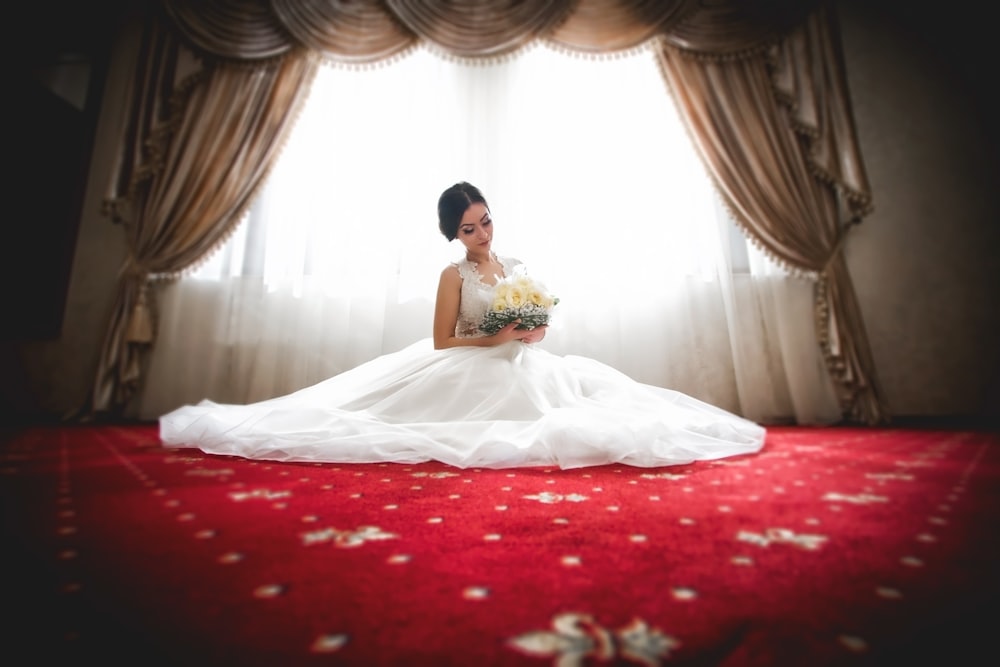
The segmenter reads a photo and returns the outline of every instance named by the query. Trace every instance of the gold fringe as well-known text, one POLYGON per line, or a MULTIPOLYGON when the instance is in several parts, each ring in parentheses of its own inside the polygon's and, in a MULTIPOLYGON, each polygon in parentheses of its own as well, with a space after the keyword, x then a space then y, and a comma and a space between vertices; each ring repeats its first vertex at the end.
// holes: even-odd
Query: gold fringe
POLYGON ((851 213, 856 217, 861 218, 870 215, 874 210, 871 195, 855 190, 839 180, 819 163, 815 157, 814 144, 820 137, 819 128, 808 125, 800 121, 796 116, 798 105, 793 96, 779 87, 776 78, 776 70, 778 63, 778 52, 782 42, 778 41, 763 55, 771 76, 771 89, 776 102, 788 110, 788 119, 793 132, 806 140, 807 150, 807 166, 814 178, 840 194, 848 202, 851 213))
MULTIPOLYGON (((298 124, 310 94, 300 96, 290 115, 290 128, 284 134, 274 156, 263 173, 255 191, 244 204, 231 218, 232 222, 210 248, 197 259, 190 264, 176 271, 153 273, 148 274, 148 280, 162 282, 174 282, 197 273, 206 264, 217 255, 235 234, 240 227, 275 166, 286 149, 294 128, 298 124)), ((306 55, 315 65, 322 66, 321 57, 315 53, 307 53, 306 55)), ((315 79, 315 71, 313 77, 309 82, 310 87, 315 79)))
POLYGON ((364 72, 392 66, 408 58, 414 53, 421 48, 421 42, 415 41, 390 55, 371 60, 366 60, 346 58, 342 55, 325 51, 314 52, 320 61, 322 66, 341 70, 364 72))
POLYGON ((772 39, 754 46, 739 50, 721 52, 705 51, 683 47, 671 44, 672 48, 682 57, 701 62, 711 62, 721 64, 734 61, 754 58, 764 55, 780 41, 772 39))
MULTIPOLYGON (((774 253, 771 249, 764 245, 752 231, 743 216, 734 211, 729 201, 723 194, 716 178, 705 165, 704 158, 700 158, 700 162, 705 174, 724 209, 750 244, 788 275, 795 278, 816 281, 820 275, 816 271, 795 265, 774 253)), ((670 48, 677 52, 681 51, 669 43, 661 34, 646 43, 651 47, 656 45, 655 54, 662 81, 675 107, 678 108, 675 92, 670 84, 666 69, 664 50, 670 48)), ((692 146, 698 145, 687 122, 682 124, 687 137, 692 146)))
POLYGON ((523 54, 537 48, 538 40, 530 40, 507 51, 494 54, 476 55, 467 55, 457 54, 440 46, 433 42, 425 41, 421 43, 428 52, 446 61, 468 66, 493 66, 508 63, 523 54))
POLYGON ((625 48, 607 51, 598 51, 581 48, 574 48, 566 43, 560 42, 548 37, 540 38, 536 41, 549 50, 565 55, 589 60, 600 61, 612 60, 635 56, 652 51, 657 46, 662 38, 657 34, 638 44, 625 48))

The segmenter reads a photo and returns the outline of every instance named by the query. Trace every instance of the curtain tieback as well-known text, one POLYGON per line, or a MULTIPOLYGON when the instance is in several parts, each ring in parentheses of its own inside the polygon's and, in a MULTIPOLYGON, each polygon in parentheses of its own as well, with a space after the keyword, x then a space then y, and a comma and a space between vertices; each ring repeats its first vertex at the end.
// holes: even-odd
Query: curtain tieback
POLYGON ((827 259, 824 263, 821 273, 826 274, 835 259, 842 249, 848 233, 853 226, 860 224, 861 218, 856 216, 852 218, 844 225, 838 238, 827 259))
POLYGON ((125 341, 129 343, 148 344, 153 342, 153 331, 152 318, 149 303, 149 271, 139 264, 130 256, 122 268, 121 275, 126 278, 137 283, 138 291, 136 300, 131 309, 125 329, 125 341))

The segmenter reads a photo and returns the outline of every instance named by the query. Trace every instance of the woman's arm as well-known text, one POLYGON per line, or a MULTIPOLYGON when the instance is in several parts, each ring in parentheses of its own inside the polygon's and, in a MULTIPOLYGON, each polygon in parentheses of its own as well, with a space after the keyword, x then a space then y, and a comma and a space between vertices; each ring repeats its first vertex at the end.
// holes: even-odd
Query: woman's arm
POLYGON ((515 340, 525 340, 525 342, 537 342, 544 334, 541 326, 532 331, 516 329, 517 321, 510 323, 491 336, 477 337, 456 337, 455 332, 460 308, 462 279, 455 265, 450 265, 441 272, 435 305, 433 328, 433 341, 435 349, 441 349, 462 346, 474 346, 489 347, 515 340))

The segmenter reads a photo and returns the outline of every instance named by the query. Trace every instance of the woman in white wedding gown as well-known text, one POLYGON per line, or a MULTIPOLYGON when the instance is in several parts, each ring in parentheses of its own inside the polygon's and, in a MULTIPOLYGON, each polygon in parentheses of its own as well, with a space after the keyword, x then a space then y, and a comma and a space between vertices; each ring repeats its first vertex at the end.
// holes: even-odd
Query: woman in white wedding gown
POLYGON ((766 431, 762 426, 677 391, 641 383, 596 360, 573 355, 557 356, 533 345, 544 338, 546 326, 523 330, 512 322, 490 336, 479 329, 500 278, 512 275, 520 261, 492 253, 493 222, 484 195, 465 181, 446 189, 438 201, 439 229, 449 241, 459 239, 466 249, 466 258, 442 270, 435 305, 433 336, 285 396, 244 405, 215 403, 208 400, 176 409, 159 419, 160 438, 166 447, 198 448, 207 453, 280 461, 358 463, 381 462, 414 463, 435 460, 458 467, 505 468, 535 466, 581 467, 618 463, 642 467, 666 466, 757 452, 764 444, 766 431))

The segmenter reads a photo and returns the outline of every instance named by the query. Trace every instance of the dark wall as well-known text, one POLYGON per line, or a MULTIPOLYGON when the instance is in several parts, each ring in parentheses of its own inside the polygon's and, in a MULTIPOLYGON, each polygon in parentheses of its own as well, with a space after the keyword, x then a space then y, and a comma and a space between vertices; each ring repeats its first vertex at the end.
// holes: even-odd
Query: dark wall
POLYGON ((5 61, 8 100, 18 101, 8 105, 7 140, 2 159, 5 188, 10 188, 7 198, 11 241, 0 246, 0 280, 4 285, 31 285, 31 289, 8 290, 6 307, 10 315, 0 323, 0 340, 53 340, 60 336, 97 118, 112 42, 124 3, 59 1, 24 4, 5 18, 5 61))

